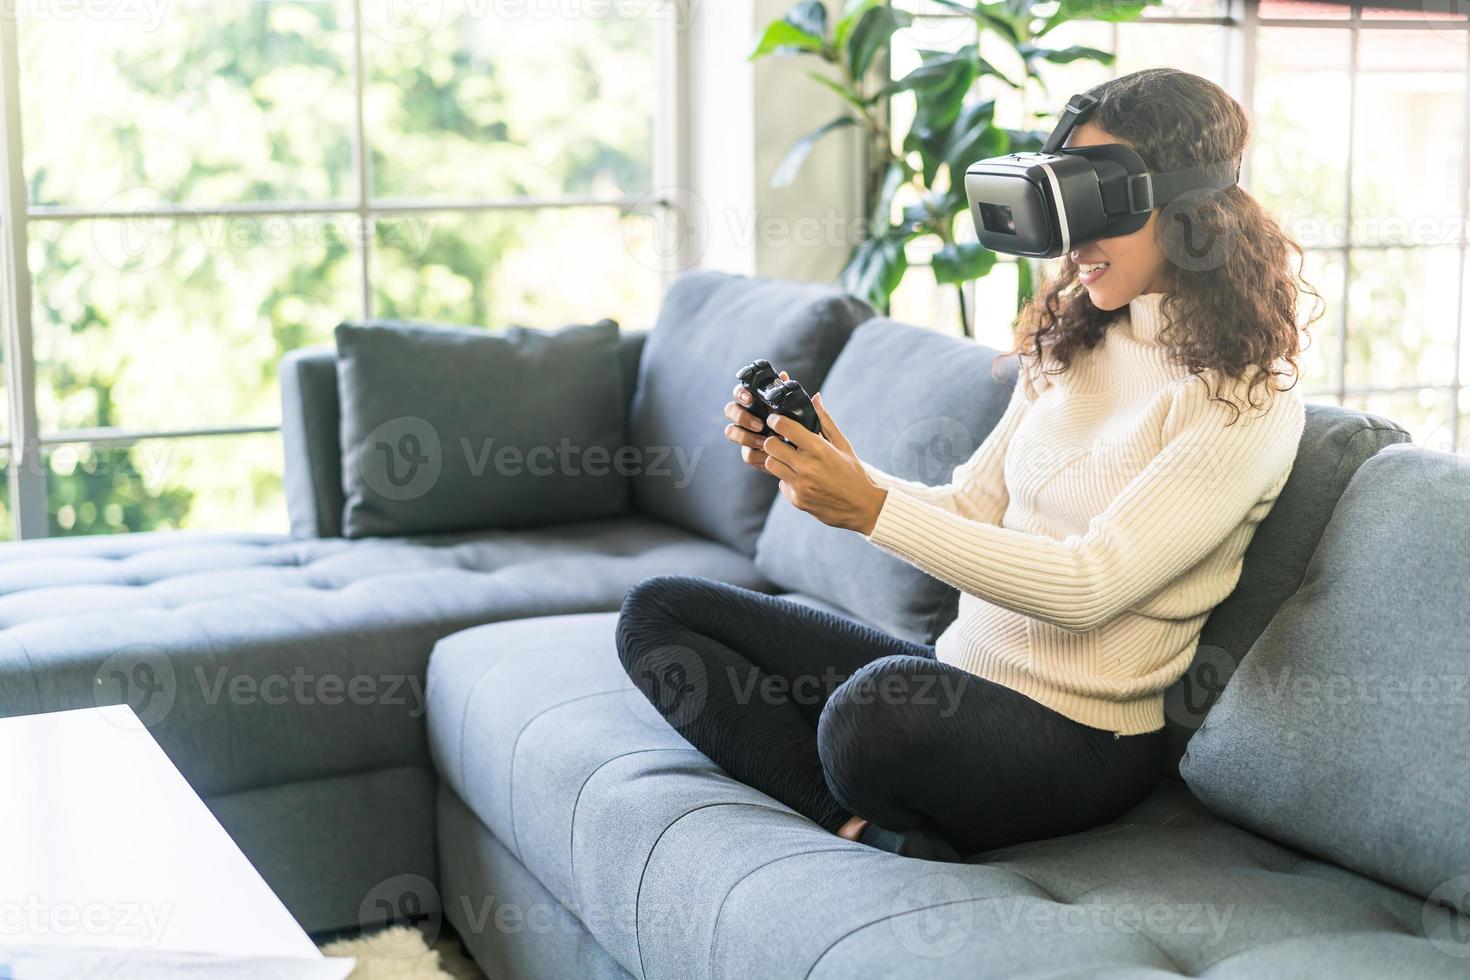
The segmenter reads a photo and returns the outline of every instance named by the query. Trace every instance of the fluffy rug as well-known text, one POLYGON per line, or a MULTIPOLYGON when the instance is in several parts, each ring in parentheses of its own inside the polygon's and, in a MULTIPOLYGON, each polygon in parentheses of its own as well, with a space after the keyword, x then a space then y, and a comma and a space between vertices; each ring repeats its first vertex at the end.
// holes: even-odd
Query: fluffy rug
POLYGON ((480 980, 483 976, 472 962, 459 955, 452 941, 440 942, 431 950, 418 930, 404 926, 395 926, 373 934, 333 941, 320 947, 324 955, 356 958, 357 964, 348 980, 480 980))

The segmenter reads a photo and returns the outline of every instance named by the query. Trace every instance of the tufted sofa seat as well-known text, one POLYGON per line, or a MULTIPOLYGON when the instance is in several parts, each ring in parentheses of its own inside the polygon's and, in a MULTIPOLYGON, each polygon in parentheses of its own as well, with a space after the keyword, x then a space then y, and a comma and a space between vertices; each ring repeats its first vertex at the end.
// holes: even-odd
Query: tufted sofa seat
POLYGON ((622 673, 612 642, 614 616, 598 614, 481 627, 441 641, 429 668, 430 740, 444 784, 439 813, 441 847, 458 856, 442 867, 446 914, 483 963, 507 965, 514 931, 489 931, 471 916, 494 902, 571 911, 549 940, 539 934, 536 957, 562 956, 594 975, 693 980, 922 976, 929 980, 1017 976, 1244 977, 1312 975, 1462 977, 1465 964, 1425 936, 1449 910, 1248 833, 1212 815, 1176 780, 1164 780, 1155 794, 1116 823, 1082 834, 978 854, 966 866, 917 861, 837 839, 774 800, 727 776, 664 723, 622 673), (620 970, 603 965, 577 944, 599 944, 620 970))
POLYGON ((616 609, 632 584, 672 568, 765 588, 750 558, 723 545, 634 514, 613 519, 532 530, 396 539, 292 539, 280 536, 163 533, 17 543, 0 549, 0 708, 8 716, 127 701, 297 916, 314 929, 354 925, 357 898, 345 910, 341 895, 365 896, 390 868, 433 876, 433 785, 424 732, 423 678, 434 641, 470 625, 549 614, 616 609), (295 867, 307 860, 342 880, 303 876, 295 867))

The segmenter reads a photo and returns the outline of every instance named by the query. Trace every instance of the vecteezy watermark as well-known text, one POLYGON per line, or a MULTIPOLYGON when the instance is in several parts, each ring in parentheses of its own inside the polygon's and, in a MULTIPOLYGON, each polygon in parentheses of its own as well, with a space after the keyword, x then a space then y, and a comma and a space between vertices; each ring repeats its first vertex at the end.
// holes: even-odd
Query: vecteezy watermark
POLYGON ((1005 933, 1026 932, 1040 937, 1126 935, 1180 935, 1202 937, 1198 945, 1205 947, 1216 946, 1224 940, 1235 911, 1234 903, 1219 904, 1207 902, 1075 902, 1059 903, 1024 894, 997 899, 994 905, 998 928, 1005 933))
POLYGON ((889 456, 890 472, 933 485, 948 482, 955 469, 973 455, 977 445, 969 427, 957 419, 943 416, 931 416, 919 420, 905 427, 893 442, 889 456))
MULTIPOLYGON (((364 220, 360 215, 236 214, 192 214, 188 215, 188 241, 204 246, 209 252, 246 252, 260 249, 310 252, 334 248, 361 248, 370 241, 412 259, 421 259, 429 252, 439 228, 435 218, 410 215, 395 216, 390 220, 364 220)), ((94 250, 103 263, 122 272, 151 272, 164 266, 180 251, 180 215, 188 209, 154 188, 131 188, 112 195, 97 208, 102 217, 91 223, 94 250)))
POLYGON ((1453 671, 1429 672, 1403 672, 1383 669, 1333 672, 1301 670, 1288 663, 1275 670, 1246 660, 1236 672, 1243 679, 1248 676, 1250 690, 1268 704, 1285 711, 1306 712, 1317 710, 1338 711, 1345 708, 1386 706, 1391 708, 1470 707, 1470 674, 1453 671))
POLYGON ((1422 920, 1426 936, 1438 950, 1448 956, 1460 959, 1470 959, 1470 873, 1453 877, 1439 884, 1428 896, 1422 908, 1422 920))
POLYGON ((115 902, 47 902, 33 896, 18 901, 0 902, 0 937, 30 942, 42 937, 87 937, 98 940, 135 939, 147 947, 157 946, 174 912, 173 903, 115 902))
POLYGON ((157 30, 173 6, 173 0, 0 0, 0 18, 14 20, 40 22, 75 23, 86 21, 140 27, 144 32, 151 33, 157 30))
POLYGON ((1282 225, 1291 237, 1305 247, 1339 247, 1349 242, 1379 246, 1428 246, 1457 244, 1470 230, 1464 217, 1457 212, 1407 214, 1358 214, 1351 218, 1310 215, 1294 216, 1289 213, 1283 216, 1282 225))
POLYGON ((157 647, 149 645, 132 645, 115 652, 104 660, 94 672, 93 695, 95 705, 102 706, 125 704, 131 708, 137 720, 117 718, 113 722, 125 727, 150 727, 161 723, 172 711, 178 692, 178 679, 171 658, 157 647))
POLYGON ((642 195, 627 208, 627 216, 641 220, 624 220, 621 224, 625 250, 638 263, 651 271, 662 272, 675 260, 695 265, 702 259, 708 246, 709 216, 703 198, 689 189, 672 187, 658 189, 642 195))
POLYGON ((314 672, 298 665, 285 672, 256 675, 236 672, 227 666, 218 666, 211 671, 202 666, 194 666, 191 679, 198 685, 204 705, 215 706, 223 701, 236 706, 258 705, 338 706, 342 705, 404 707, 411 718, 421 718, 428 709, 423 681, 417 674, 345 674, 314 672))
POLYGON ((421 42, 443 26, 492 20, 501 23, 522 22, 543 23, 586 20, 601 21, 613 19, 672 22, 680 30, 687 29, 704 0, 457 0, 452 5, 445 0, 369 0, 362 5, 363 26, 370 35, 387 44, 411 44, 421 42))
POLYGON ((1218 701, 1237 666, 1235 657, 1223 648, 1202 643, 1197 649, 1189 668, 1165 693, 1164 712, 1168 720, 1191 730, 1199 729, 1208 713, 1218 701))
POLYGON ((1210 213, 1217 210, 1221 192, 1208 189, 1195 189, 1183 193, 1161 209, 1156 225, 1156 236, 1162 250, 1171 263, 1187 271, 1204 272, 1222 268, 1239 245, 1232 225, 1211 227, 1210 213))
POLYGON ((670 726, 679 729, 694 721, 703 711, 709 695, 710 678, 702 658, 691 648, 675 644, 664 644, 640 650, 632 662, 624 666, 633 683, 623 694, 631 714, 657 727, 662 727, 649 716, 647 709, 650 703, 670 726))
POLYGON ((353 455, 356 470, 367 490, 385 500, 399 502, 420 499, 436 487, 448 468, 477 479, 489 477, 598 478, 613 475, 669 479, 677 490, 692 484, 705 447, 580 445, 567 436, 554 443, 519 444, 488 436, 456 436, 448 447, 436 426, 420 416, 397 416, 378 425, 359 441, 353 455))
POLYGON ((374 428, 360 443, 356 455, 356 468, 365 486, 382 499, 399 502, 421 498, 436 486, 442 473, 444 458, 443 448, 437 429, 425 419, 415 416, 401 416, 386 421, 374 428))
POLYGON ((977 898, 959 876, 949 872, 937 871, 921 874, 905 882, 897 891, 891 904, 889 921, 894 935, 904 948, 915 955, 933 959, 948 957, 963 949, 976 929, 977 921, 975 902, 977 898))
POLYGON ((110 217, 91 223, 91 235, 98 257, 109 266, 125 272, 150 272, 163 266, 173 253, 177 242, 178 226, 173 202, 155 188, 141 187, 122 190, 104 200, 97 211, 110 217))
POLYGON ((417 948, 395 944, 381 931, 387 927, 406 926, 416 928, 423 936, 426 944, 432 946, 439 936, 443 925, 442 903, 440 894, 433 881, 419 874, 406 873, 393 876, 379 882, 369 890, 360 903, 358 915, 358 927, 367 934, 373 954, 387 957, 422 955, 417 948))

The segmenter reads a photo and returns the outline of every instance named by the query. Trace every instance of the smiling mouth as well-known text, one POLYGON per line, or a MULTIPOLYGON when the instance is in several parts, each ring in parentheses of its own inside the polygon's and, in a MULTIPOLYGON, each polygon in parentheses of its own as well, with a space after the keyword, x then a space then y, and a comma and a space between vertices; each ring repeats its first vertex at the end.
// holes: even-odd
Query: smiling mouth
POLYGON ((1099 263, 1078 263, 1079 281, 1084 285, 1088 285, 1094 282, 1104 274, 1110 266, 1109 262, 1099 263))

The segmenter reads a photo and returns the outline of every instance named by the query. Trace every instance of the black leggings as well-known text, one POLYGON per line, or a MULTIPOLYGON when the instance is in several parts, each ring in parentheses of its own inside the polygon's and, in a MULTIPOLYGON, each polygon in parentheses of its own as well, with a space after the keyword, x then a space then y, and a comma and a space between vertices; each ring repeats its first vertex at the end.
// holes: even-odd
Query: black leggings
POLYGON ((1149 792, 1162 772, 1163 731, 1127 737, 1082 725, 1010 689, 936 660, 934 648, 910 642, 800 603, 705 579, 663 575, 636 585, 624 603, 615 635, 620 658, 633 681, 680 734, 733 777, 762 791, 833 832, 854 814, 887 831, 934 831, 967 855, 1015 843, 1079 832, 1117 818, 1149 792))

